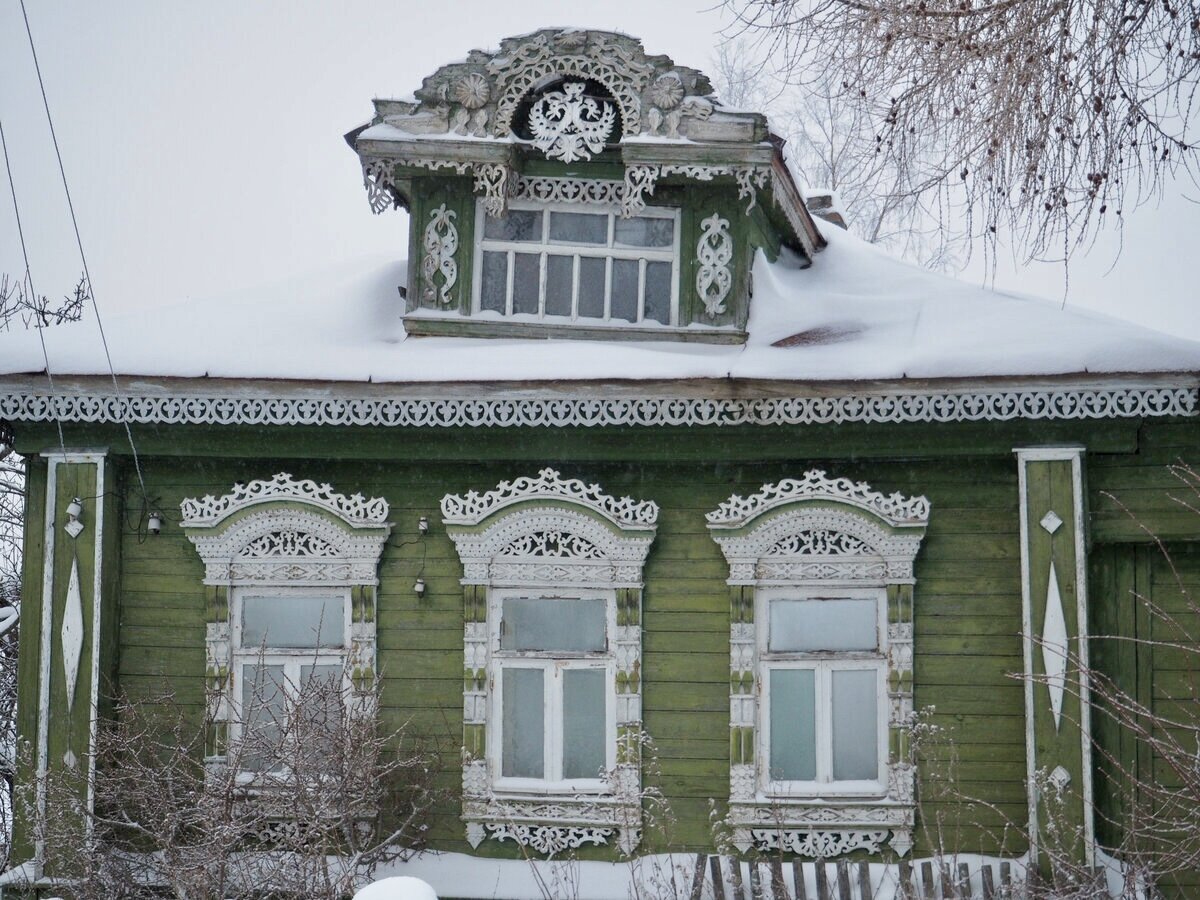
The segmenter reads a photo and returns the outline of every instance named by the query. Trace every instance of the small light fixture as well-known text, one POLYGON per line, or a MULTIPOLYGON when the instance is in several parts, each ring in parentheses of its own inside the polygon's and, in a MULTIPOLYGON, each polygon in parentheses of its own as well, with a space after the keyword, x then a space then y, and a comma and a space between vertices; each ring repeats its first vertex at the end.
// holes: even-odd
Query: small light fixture
POLYGON ((418 532, 422 535, 428 534, 430 526, 429 521, 427 516, 420 516, 417 524, 418 532))
POLYGON ((68 521, 63 529, 73 538, 77 538, 85 528, 79 518, 82 512, 82 501, 78 496, 71 500, 66 509, 68 521))
POLYGON ((147 526, 147 530, 149 534, 156 535, 160 534, 162 527, 162 518, 161 513, 154 511, 149 516, 147 526))
POLYGON ((82 511, 82 500, 78 497, 74 497, 65 509, 69 519, 74 520, 78 519, 82 511))
POLYGON ((413 586, 413 590, 418 598, 422 598, 426 590, 426 586, 422 577, 418 577, 413 586))

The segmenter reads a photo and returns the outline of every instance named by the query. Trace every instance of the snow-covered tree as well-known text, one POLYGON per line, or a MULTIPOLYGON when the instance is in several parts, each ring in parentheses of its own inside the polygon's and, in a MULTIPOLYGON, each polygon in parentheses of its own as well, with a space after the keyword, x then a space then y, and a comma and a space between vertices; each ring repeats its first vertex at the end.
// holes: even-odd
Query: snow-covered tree
POLYGON ((835 86, 839 100, 857 106, 870 123, 858 148, 886 158, 929 198, 954 206, 971 231, 992 240, 1001 232, 1024 244, 1030 256, 1067 256, 1090 240, 1103 223, 1121 220, 1124 211, 1157 194, 1173 177, 1196 174, 1194 102, 1200 78, 1200 4, 1195 0, 733 0, 726 1, 747 33, 758 37, 776 69, 797 85, 835 86))

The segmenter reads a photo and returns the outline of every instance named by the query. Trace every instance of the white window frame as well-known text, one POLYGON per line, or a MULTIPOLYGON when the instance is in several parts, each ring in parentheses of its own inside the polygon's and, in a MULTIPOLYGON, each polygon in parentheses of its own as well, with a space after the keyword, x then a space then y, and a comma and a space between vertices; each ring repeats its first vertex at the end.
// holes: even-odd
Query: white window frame
POLYGON ((183 500, 181 525, 205 566, 206 605, 205 671, 207 699, 214 709, 206 740, 205 759, 214 766, 226 766, 229 743, 237 734, 241 700, 241 677, 244 660, 261 657, 256 649, 242 647, 242 607, 245 596, 341 596, 344 604, 344 646, 335 652, 311 648, 269 650, 262 658, 266 662, 294 657, 300 661, 337 658, 342 665, 348 707, 366 710, 376 677, 376 604, 378 563, 391 529, 388 503, 384 498, 336 493, 331 486, 281 472, 272 478, 237 484, 229 494, 183 500))
POLYGON ((784 852, 827 859, 858 851, 878 853, 885 843, 902 856, 912 849, 915 824, 915 767, 904 732, 912 713, 914 565, 930 516, 930 503, 925 497, 879 492, 866 483, 831 477, 814 468, 800 477, 767 484, 751 496, 734 495, 706 515, 707 526, 729 564, 730 608, 730 795, 727 818, 734 846, 743 851, 784 852), (780 666, 813 668, 830 683, 829 672, 878 666, 879 781, 832 781, 832 698, 824 683, 817 690, 825 692, 817 707, 818 781, 771 781, 770 776, 770 669, 780 666), (769 602, 783 597, 801 600, 875 598, 878 645, 875 651, 769 652, 769 602))
POLYGON ((616 765, 617 728, 615 711, 616 671, 613 641, 616 624, 614 590, 539 591, 526 588, 492 588, 489 599, 489 626, 491 646, 490 698, 488 747, 496 791, 508 793, 578 794, 601 794, 610 788, 605 778, 567 779, 561 777, 563 709, 561 673, 569 669, 602 670, 605 674, 605 772, 611 771, 616 765), (503 601, 515 597, 535 599, 600 599, 605 601, 605 650, 601 652, 536 651, 500 650, 503 601), (539 779, 502 776, 503 722, 503 677, 506 668, 541 668, 549 677, 545 677, 544 738, 543 758, 547 777, 539 779))
MULTIPOLYGON (((501 482, 494 490, 445 495, 441 503, 444 524, 463 565, 464 612, 463 767, 463 817, 468 843, 475 848, 484 840, 513 841, 538 853, 554 855, 587 845, 613 843, 628 855, 640 844, 642 823, 641 754, 643 734, 641 701, 642 569, 657 528, 658 504, 605 494, 599 487, 546 468, 536 474, 501 482), (502 776, 503 669, 508 660, 605 668, 606 768, 603 779, 513 779, 502 776), (605 652, 499 651, 499 627, 504 597, 604 598, 607 638, 605 652)), ((549 741, 560 741, 561 727, 551 723, 549 741)), ((561 756, 560 742, 547 755, 561 756)))
MULTIPOLYGON (((349 712, 351 708, 351 693, 346 670, 346 663, 350 648, 352 616, 350 587, 332 584, 328 587, 312 586, 241 586, 233 588, 230 623, 232 665, 230 675, 229 700, 233 714, 230 731, 230 739, 236 743, 241 737, 247 711, 243 709, 244 669, 251 665, 282 665, 284 669, 284 692, 289 701, 295 701, 295 692, 301 687, 301 668, 306 665, 336 665, 342 670, 343 704, 349 712), (340 647, 281 648, 259 645, 246 646, 243 639, 243 612, 245 600, 249 598, 275 598, 285 605, 289 598, 302 597, 341 597, 343 606, 343 641, 340 647)), ((247 771, 239 774, 239 780, 249 780, 270 774, 265 772, 247 771)))
POLYGON ((680 319, 681 215, 679 208, 647 206, 636 217, 671 219, 674 224, 674 241, 669 249, 614 246, 615 220, 620 214, 619 206, 603 204, 524 201, 509 201, 508 210, 543 211, 541 241, 506 241, 484 237, 487 214, 483 198, 476 200, 475 240, 473 274, 472 310, 475 316, 485 312, 482 307, 482 273, 484 252, 506 252, 508 257, 505 311, 487 310, 490 314, 500 314, 504 320, 557 323, 606 324, 618 327, 678 327, 680 319), (550 212, 605 214, 609 217, 606 245, 590 245, 553 241, 549 237, 550 212), (640 260, 637 320, 613 319, 611 315, 612 259, 640 260), (567 316, 546 314, 547 257, 551 255, 574 257, 571 314, 567 316), (539 301, 537 314, 513 312, 514 252, 539 254, 539 301), (578 311, 579 295, 580 257, 606 259, 604 316, 600 317, 579 316, 578 311), (645 290, 646 262, 666 262, 672 265, 670 314, 668 323, 645 319, 645 290))
POLYGON ((886 792, 886 770, 888 747, 888 728, 886 591, 883 587, 846 589, 824 585, 803 587, 795 586, 762 588, 756 592, 758 675, 761 692, 758 729, 758 752, 763 763, 759 768, 760 788, 767 797, 882 797, 886 792), (875 603, 876 650, 871 651, 770 651, 770 603, 780 599, 808 600, 869 599, 875 603), (770 778, 771 718, 770 672, 776 669, 802 669, 814 671, 816 758, 816 779, 812 781, 774 780, 770 778), (877 778, 873 780, 834 780, 832 773, 832 673, 836 670, 873 670, 876 675, 876 694, 877 778))

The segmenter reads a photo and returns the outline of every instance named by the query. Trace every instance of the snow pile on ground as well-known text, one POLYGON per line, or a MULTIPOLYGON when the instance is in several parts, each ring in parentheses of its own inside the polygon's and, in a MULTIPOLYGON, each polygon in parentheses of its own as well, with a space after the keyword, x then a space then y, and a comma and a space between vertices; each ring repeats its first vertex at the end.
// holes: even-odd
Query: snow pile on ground
MULTIPOLYGON (((104 328, 118 375, 284 379, 361 382, 725 378, 839 381, 1103 373, 1200 372, 1200 345, 1105 316, 1065 309, 1046 300, 988 291, 902 263, 838 228, 827 228, 829 245, 806 270, 786 254, 775 265, 756 259, 748 344, 741 346, 656 342, 411 338, 405 334, 398 286, 405 282, 403 263, 392 260, 348 264, 332 271, 209 300, 191 300, 105 319, 104 328)), ((107 375, 108 367, 90 310, 83 321, 44 330, 52 374, 107 375)), ((36 331, 0 334, 0 374, 39 373, 46 368, 36 331)))
POLYGON ((421 879, 409 876, 398 876, 381 880, 363 888, 355 894, 353 900, 438 900, 437 895, 431 886, 421 879))

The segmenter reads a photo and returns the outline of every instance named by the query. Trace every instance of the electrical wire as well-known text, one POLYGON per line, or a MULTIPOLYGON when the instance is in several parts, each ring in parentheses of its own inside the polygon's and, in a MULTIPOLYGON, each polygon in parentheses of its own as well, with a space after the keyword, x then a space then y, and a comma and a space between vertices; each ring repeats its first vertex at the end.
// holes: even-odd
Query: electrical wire
MULTIPOLYGON (((125 406, 112 361, 95 295, 94 284, 91 278, 55 129, 27 13, 25 0, 20 0, 24 22, 41 94, 67 202, 91 302, 119 409, 124 410, 125 406)), ((127 416, 122 415, 121 419, 131 450, 133 462, 144 499, 147 493, 137 450, 127 416)))
MULTIPOLYGON (((2 120, 0 118, 0 146, 3 150, 6 173, 8 178, 17 227, 25 268, 24 279, 31 301, 37 303, 20 212, 2 120)), ((43 330, 44 326, 40 319, 35 316, 36 325, 44 361, 45 370, 51 393, 50 399, 52 407, 56 405, 57 398, 43 330)), ((61 420, 56 413, 54 418, 62 454, 66 455, 65 442, 61 420)))

